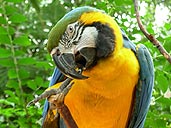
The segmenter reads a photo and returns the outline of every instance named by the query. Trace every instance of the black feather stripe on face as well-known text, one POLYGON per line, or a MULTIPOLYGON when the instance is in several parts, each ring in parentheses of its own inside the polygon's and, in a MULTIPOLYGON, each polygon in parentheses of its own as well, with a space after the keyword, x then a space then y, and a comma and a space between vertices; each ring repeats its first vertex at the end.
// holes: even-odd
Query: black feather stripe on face
POLYGON ((77 45, 78 42, 81 37, 82 34, 84 30, 84 28, 83 24, 79 23, 80 22, 76 22, 71 24, 69 24, 66 29, 66 30, 62 36, 62 38, 60 40, 60 44, 67 49, 68 48, 72 47, 73 43, 75 45, 77 45))

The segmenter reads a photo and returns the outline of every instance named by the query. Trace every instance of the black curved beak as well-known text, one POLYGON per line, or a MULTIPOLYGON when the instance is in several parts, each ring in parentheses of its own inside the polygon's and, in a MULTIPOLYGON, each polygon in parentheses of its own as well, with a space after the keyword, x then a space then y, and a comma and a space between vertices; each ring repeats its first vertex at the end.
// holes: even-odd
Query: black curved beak
POLYGON ((52 55, 54 61, 57 67, 62 73, 71 78, 78 79, 87 79, 88 77, 83 75, 76 70, 78 68, 76 63, 75 60, 75 56, 73 54, 69 53, 64 53, 60 54, 56 53, 52 55))

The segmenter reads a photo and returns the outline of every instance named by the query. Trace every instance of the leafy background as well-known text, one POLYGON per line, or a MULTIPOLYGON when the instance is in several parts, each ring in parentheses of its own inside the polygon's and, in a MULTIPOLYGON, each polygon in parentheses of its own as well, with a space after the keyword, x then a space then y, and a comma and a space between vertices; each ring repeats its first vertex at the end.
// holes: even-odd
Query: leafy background
MULTIPOLYGON (((139 29, 135 17, 133 4, 132 0, 93 0, 95 1, 87 0, 10 0, 0 0, 0 128, 39 128, 41 123, 41 117, 44 100, 34 106, 26 109, 26 104, 36 96, 40 94, 48 87, 49 79, 53 70, 53 63, 46 49, 47 37, 50 30, 61 17, 67 12, 76 7, 86 5, 93 6, 106 11, 108 13, 115 18, 118 23, 126 32, 131 40, 133 40, 136 44, 141 43, 145 44, 149 49, 153 57, 155 69, 155 87, 153 92, 153 96, 150 109, 147 118, 145 125, 145 128, 171 128, 171 68, 170 64, 168 63, 158 51, 144 36, 139 29)), ((154 10, 161 12, 166 9, 171 12, 171 0, 141 0, 141 9, 145 10, 141 17, 142 21, 145 25, 148 31, 153 34, 164 46, 171 54, 171 13, 168 13, 167 19, 159 26, 157 26, 155 16, 156 14, 161 19, 164 17, 154 10)))

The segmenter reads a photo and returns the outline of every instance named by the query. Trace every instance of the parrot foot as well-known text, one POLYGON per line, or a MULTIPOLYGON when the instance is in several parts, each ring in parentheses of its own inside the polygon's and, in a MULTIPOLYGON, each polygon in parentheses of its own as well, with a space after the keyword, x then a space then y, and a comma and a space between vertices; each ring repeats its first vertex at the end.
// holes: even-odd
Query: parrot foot
POLYGON ((71 114, 68 108, 64 103, 65 96, 66 96, 70 89, 73 83, 72 83, 66 87, 63 91, 64 92, 58 93, 60 94, 53 95, 48 98, 48 100, 52 105, 53 103, 53 108, 56 108, 58 112, 59 114, 60 112, 60 117, 61 115, 67 127, 68 128, 78 128, 78 127, 71 114))
POLYGON ((33 100, 28 103, 27 106, 28 107, 33 104, 34 104, 39 101, 43 99, 47 98, 51 105, 51 109, 57 109, 58 113, 60 113, 60 114, 62 117, 67 127, 68 128, 78 128, 78 127, 71 114, 68 108, 64 103, 65 96, 66 96, 74 83, 75 82, 71 82, 72 80, 71 78, 67 78, 61 85, 59 88, 53 88, 49 90, 47 90, 33 100))
MULTIPOLYGON (((71 114, 68 108, 64 103, 65 96, 66 96, 74 83, 75 82, 70 82, 74 79, 70 78, 67 78, 60 86, 59 88, 54 88, 44 91, 41 95, 37 97, 33 100, 28 103, 27 106, 28 107, 33 104, 34 104, 39 101, 43 99, 47 98, 51 105, 51 109, 57 109, 58 113, 60 113, 60 114, 62 117, 67 127, 68 128, 78 128, 78 127, 71 114)), ((82 69, 78 71, 80 72, 78 73, 82 73, 82 69)), ((58 116, 57 114, 56 116, 58 116)))
POLYGON ((59 88, 55 89, 51 89, 44 92, 39 96, 37 97, 33 100, 28 103, 27 106, 28 107, 33 104, 34 104, 39 101, 43 99, 47 98, 48 100, 51 104, 51 109, 57 109, 58 113, 60 113, 60 114, 62 117, 67 127, 68 128, 78 128, 78 127, 75 122, 68 108, 64 103, 65 96, 66 96, 74 83, 75 82, 71 82, 72 80, 71 78, 67 78, 61 85, 59 88))
MULTIPOLYGON (((73 84, 73 82, 71 83, 69 83, 73 80, 71 78, 67 78, 61 85, 60 87, 56 89, 55 87, 55 89, 53 88, 49 90, 44 91, 41 95, 37 97, 33 100, 28 103, 27 106, 28 107, 29 107, 33 104, 34 104, 43 99, 48 98, 54 95, 60 94, 64 95, 64 98, 65 97, 71 88, 73 84)), ((61 97, 62 99, 62 96, 60 96, 61 97)))
POLYGON ((57 95, 53 95, 49 97, 48 96, 48 100, 53 106, 54 109, 55 107, 62 117, 67 127, 68 128, 78 128, 78 127, 75 122, 68 108, 64 103, 65 96, 67 95, 73 84, 73 81, 72 83, 68 83, 70 84, 66 87, 62 89, 64 90, 60 90, 60 93, 55 94, 57 95))
MULTIPOLYGON (((74 83, 72 82, 73 83, 69 83, 69 85, 61 90, 60 88, 56 89, 55 89, 57 93, 54 95, 53 90, 52 92, 53 94, 49 97, 47 98, 50 103, 53 103, 53 107, 55 107, 59 109, 61 108, 64 103, 65 96, 66 96, 74 83)), ((51 90, 53 89, 49 90, 49 93, 51 93, 51 90)))
MULTIPOLYGON (((61 98, 60 100, 64 100, 64 98, 67 94, 71 88, 73 84, 73 81, 72 83, 70 82, 74 79, 68 77, 60 86, 59 88, 54 88, 44 91, 41 95, 37 97, 33 100, 28 103, 27 106, 28 107, 29 107, 33 104, 34 104, 43 99, 51 97, 52 95, 59 95, 60 99, 61 98)), ((78 73, 81 74, 83 70, 81 68, 80 70, 79 68, 78 73)), ((54 97, 50 98, 53 99, 53 98, 54 97)), ((57 97, 55 96, 57 98, 58 96, 57 97)))

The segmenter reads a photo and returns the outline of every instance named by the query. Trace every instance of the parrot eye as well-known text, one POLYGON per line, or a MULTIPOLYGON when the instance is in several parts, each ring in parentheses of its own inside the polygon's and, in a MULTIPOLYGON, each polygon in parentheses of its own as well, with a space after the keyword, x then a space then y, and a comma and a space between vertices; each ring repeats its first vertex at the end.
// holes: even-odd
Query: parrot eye
POLYGON ((68 28, 69 33, 72 33, 74 29, 72 28, 74 27, 70 26, 68 28))
POLYGON ((68 26, 66 30, 66 32, 65 32, 68 37, 68 39, 72 39, 74 34, 75 28, 74 30, 74 26, 75 25, 72 24, 68 25, 68 26))

